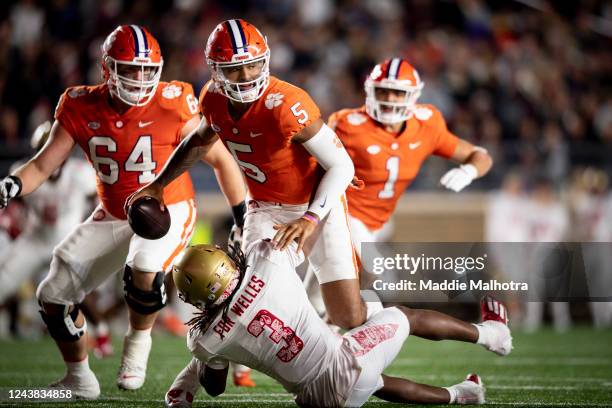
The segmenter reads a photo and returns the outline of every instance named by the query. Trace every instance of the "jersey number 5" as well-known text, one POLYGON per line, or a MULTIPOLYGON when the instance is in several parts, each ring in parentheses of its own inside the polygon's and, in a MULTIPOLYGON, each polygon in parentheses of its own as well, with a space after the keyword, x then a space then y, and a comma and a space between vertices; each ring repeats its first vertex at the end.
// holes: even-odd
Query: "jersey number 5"
POLYGON ((258 311, 256 315, 248 325, 247 330, 253 337, 258 337, 264 332, 266 328, 270 328, 271 332, 268 338, 273 342, 277 344, 281 341, 285 344, 276 355, 282 362, 289 362, 300 353, 304 345, 302 340, 297 336, 292 328, 285 326, 283 322, 267 310, 263 309, 258 311))
MULTIPOLYGON (((93 165, 101 181, 107 184, 112 184, 116 183, 119 177, 119 163, 110 157, 99 156, 97 152, 97 147, 104 147, 109 153, 113 153, 117 151, 117 144, 111 137, 105 136, 94 136, 88 141, 89 149, 89 155, 93 165), (102 166, 106 166, 106 170, 102 166)), ((144 135, 139 137, 124 165, 125 171, 142 173, 138 177, 138 183, 143 184, 151 182, 155 177, 154 171, 157 165, 152 158, 152 141, 150 135, 144 135)))
POLYGON ((252 153, 252 147, 247 144, 242 144, 229 141, 226 141, 227 148, 235 159, 239 166, 245 174, 248 177, 260 183, 264 183, 267 179, 265 173, 255 165, 251 163, 240 160, 237 155, 238 152, 245 153, 252 153))

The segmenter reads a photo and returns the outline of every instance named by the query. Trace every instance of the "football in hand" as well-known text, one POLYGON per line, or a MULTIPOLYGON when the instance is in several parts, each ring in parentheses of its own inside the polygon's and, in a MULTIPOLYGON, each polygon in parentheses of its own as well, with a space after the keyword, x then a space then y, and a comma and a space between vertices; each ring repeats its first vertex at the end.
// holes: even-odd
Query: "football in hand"
POLYGON ((127 215, 129 224, 134 232, 143 238, 152 240, 159 239, 166 235, 170 228, 171 222, 171 217, 166 207, 162 212, 159 202, 155 199, 151 197, 141 197, 134 202, 128 209, 127 215))

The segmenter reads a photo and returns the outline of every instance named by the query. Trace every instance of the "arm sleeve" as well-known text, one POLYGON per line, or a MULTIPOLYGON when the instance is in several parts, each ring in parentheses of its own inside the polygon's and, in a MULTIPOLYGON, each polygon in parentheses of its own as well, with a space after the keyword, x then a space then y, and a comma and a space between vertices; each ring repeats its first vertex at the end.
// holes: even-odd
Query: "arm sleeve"
POLYGON ((344 147, 334 131, 324 124, 317 134, 302 144, 307 150, 318 162, 323 168, 326 171, 319 184, 308 210, 322 219, 327 215, 339 197, 343 195, 351 181, 355 173, 354 166, 352 161, 344 147))
POLYGON ((189 349, 193 356, 204 363, 208 366, 214 369, 222 369, 226 368, 229 364, 228 360, 224 358, 210 353, 200 344, 199 339, 202 337, 200 336, 193 337, 190 333, 187 338, 187 345, 189 349))

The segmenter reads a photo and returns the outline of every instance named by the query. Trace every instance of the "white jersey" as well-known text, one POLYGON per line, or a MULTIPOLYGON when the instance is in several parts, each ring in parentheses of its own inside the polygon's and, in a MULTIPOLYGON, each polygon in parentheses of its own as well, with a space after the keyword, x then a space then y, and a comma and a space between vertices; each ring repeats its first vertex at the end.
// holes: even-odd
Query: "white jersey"
POLYGON ((96 182, 94 170, 88 163, 80 159, 68 158, 60 171, 59 177, 55 180, 49 180, 41 185, 38 189, 23 198, 28 210, 27 220, 23 230, 24 235, 34 235, 39 239, 53 241, 52 245, 56 244, 81 222, 89 209, 88 198, 96 194, 96 182))
POLYGON ((502 191, 493 195, 489 200, 485 218, 486 227, 485 230, 486 240, 489 242, 525 242, 529 240, 529 202, 521 195, 510 194, 506 192, 502 191))
MULTIPOLYGON (((347 353, 340 353, 344 339, 332 332, 319 317, 308 300, 304 288, 295 271, 295 261, 290 258, 287 251, 274 250, 271 242, 259 240, 250 245, 247 254, 247 271, 240 287, 232 299, 226 323, 221 323, 221 316, 217 317, 204 334, 188 340, 189 347, 195 357, 214 367, 230 361, 246 365, 277 380, 287 391, 298 394, 320 376, 339 364, 337 360, 344 358, 347 353)), ((358 377, 358 370, 352 375, 348 372, 343 384, 338 384, 339 388, 350 389, 358 377)))
POLYGON ((569 225, 569 215, 564 205, 559 202, 553 202, 548 204, 532 201, 529 210, 529 222, 530 232, 529 241, 536 242, 559 242, 565 239, 567 230, 569 225))

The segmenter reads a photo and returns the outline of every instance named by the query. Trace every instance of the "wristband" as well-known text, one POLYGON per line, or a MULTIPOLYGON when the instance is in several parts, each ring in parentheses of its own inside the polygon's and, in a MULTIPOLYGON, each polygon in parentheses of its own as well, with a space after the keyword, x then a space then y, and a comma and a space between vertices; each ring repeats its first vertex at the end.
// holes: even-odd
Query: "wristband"
POLYGON ((307 213, 303 214, 302 217, 300 217, 312 223, 316 226, 318 225, 319 221, 319 220, 316 216, 307 213))
POLYGON ((236 205, 231 208, 234 221, 235 225, 241 228, 243 228, 244 224, 244 219, 247 207, 246 208, 246 204, 243 200, 242 202, 236 205))

